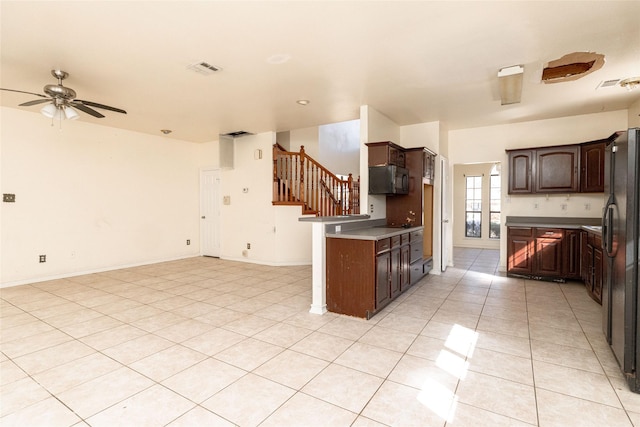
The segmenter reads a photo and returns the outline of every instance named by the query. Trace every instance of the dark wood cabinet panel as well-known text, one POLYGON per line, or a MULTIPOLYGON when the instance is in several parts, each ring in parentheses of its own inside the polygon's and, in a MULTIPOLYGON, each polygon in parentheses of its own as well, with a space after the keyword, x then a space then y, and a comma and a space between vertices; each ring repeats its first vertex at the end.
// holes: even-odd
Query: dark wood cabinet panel
POLYGON ((400 266, 399 270, 400 274, 399 281, 399 293, 404 291, 411 285, 410 278, 410 267, 411 249, 409 244, 405 244, 400 249, 400 266))
POLYGON ((405 168, 405 150, 401 147, 389 141, 379 142, 367 143, 368 149, 368 165, 371 166, 394 165, 405 168))
POLYGON ((562 240, 557 238, 536 237, 535 257, 536 259, 535 268, 535 274, 546 277, 562 277, 562 265, 561 261, 562 257, 562 240))
POLYGON ((510 150, 506 150, 508 155, 508 194, 563 193, 579 193, 604 192, 604 156, 606 143, 610 139, 603 139, 579 144, 510 150))
POLYGON ((581 166, 580 185, 581 192, 604 192, 604 168, 605 142, 585 143, 580 148, 580 152, 581 158, 580 162, 581 166))
MULTIPOLYGON (((329 311, 368 319, 411 286, 411 234, 407 232, 392 237, 375 240, 366 240, 335 238, 327 237, 326 242, 326 289, 327 307, 329 311)), ((419 264, 422 271, 422 257, 419 264)))
POLYGON ((361 317, 368 317, 368 313, 374 311, 376 306, 376 285, 377 281, 376 272, 376 241, 326 238, 326 289, 327 307, 329 311, 361 317))
POLYGON ((392 255, 389 251, 381 254, 377 255, 376 260, 376 303, 375 307, 371 307, 371 311, 374 311, 377 307, 382 307, 389 303, 391 299, 391 287, 392 255))
POLYGON ((603 254, 602 249, 594 248, 593 251, 593 274, 592 297, 593 299, 600 304, 602 304, 603 277, 603 254))
POLYGON ((532 227, 511 227, 507 228, 507 274, 512 275, 548 279, 581 279, 584 283, 588 293, 596 302, 601 303, 603 277, 602 272, 603 267, 602 260, 601 237, 595 233, 577 229, 542 228, 532 227))
POLYGON ((540 193, 569 192, 579 192, 579 146, 575 145, 571 146, 553 147, 535 150, 535 180, 534 191, 540 193))
POLYGON ((562 250, 563 254, 562 259, 562 274, 564 278, 577 279, 581 277, 580 262, 580 230, 568 230, 564 230, 564 235, 562 245, 562 250))
POLYGON ((508 194, 525 194, 533 192, 532 180, 533 164, 534 157, 532 150, 515 150, 508 153, 509 170, 508 183, 508 194))
POLYGON ((509 273, 527 275, 532 275, 534 271, 533 265, 534 257, 533 255, 534 251, 533 244, 534 240, 532 228, 509 227, 507 234, 507 268, 509 273))

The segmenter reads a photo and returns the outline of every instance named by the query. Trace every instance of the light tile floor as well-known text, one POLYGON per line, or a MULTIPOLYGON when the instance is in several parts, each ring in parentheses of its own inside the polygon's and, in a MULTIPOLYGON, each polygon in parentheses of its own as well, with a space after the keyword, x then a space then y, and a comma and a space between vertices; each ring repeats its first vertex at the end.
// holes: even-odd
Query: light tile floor
POLYGON ((580 283, 562 284, 507 278, 497 272, 498 251, 456 248, 453 267, 441 275, 429 275, 369 321, 329 313, 322 316, 309 314, 311 267, 270 267, 202 257, 1 289, 0 425, 4 426, 300 426, 640 426, 640 395, 629 392, 600 330, 601 307, 591 300, 580 283))

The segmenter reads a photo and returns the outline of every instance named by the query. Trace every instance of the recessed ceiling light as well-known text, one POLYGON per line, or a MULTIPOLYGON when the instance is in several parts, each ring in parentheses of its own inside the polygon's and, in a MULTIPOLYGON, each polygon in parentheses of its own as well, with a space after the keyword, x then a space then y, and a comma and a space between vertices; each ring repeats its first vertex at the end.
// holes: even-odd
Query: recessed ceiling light
POLYGON ((160 130, 163 134, 167 135, 173 132, 171 131, 173 130, 167 129, 162 129, 160 130))
POLYGON ((281 64, 285 63, 291 59, 291 55, 289 54, 274 54, 267 58, 267 63, 275 65, 281 64))
POLYGON ((302 100, 297 100, 296 102, 300 105, 306 106, 307 105, 311 102, 308 100, 300 99, 302 100))

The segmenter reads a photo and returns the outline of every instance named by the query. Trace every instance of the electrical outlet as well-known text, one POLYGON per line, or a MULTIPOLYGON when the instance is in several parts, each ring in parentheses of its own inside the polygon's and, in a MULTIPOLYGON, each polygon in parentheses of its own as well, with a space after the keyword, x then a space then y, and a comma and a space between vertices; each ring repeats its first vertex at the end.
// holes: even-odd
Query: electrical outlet
POLYGON ((591 208, 591 204, 589 203, 585 203, 584 205, 584 209, 587 211, 589 211, 591 208))
POLYGON ((567 209, 567 204, 561 204, 561 209, 562 211, 566 211, 567 209))
POLYGON ((190 245, 190 239, 187 239, 186 241, 186 245, 190 245))
POLYGON ((247 249, 251 249, 251 244, 249 243, 247 243, 246 246, 247 249))
POLYGON ((45 263, 46 261, 46 255, 39 255, 39 262, 41 263, 45 263))
POLYGON ((374 211, 374 206, 372 203, 370 206, 370 213, 373 213, 374 211))
POLYGON ((15 194, 9 193, 3 193, 3 202, 14 203, 15 201, 15 194))
POLYGON ((533 209, 535 210, 539 209, 539 205, 538 203, 534 203, 533 205, 533 209))

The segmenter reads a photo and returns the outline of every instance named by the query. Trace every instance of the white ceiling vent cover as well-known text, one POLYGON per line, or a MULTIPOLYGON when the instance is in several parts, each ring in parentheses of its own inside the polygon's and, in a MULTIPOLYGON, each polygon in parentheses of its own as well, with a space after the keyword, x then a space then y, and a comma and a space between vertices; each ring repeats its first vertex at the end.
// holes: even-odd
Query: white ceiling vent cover
POLYGON ((602 88, 615 87, 620 81, 620 79, 615 79, 611 80, 602 81, 598 87, 598 89, 602 88))
POLYGON ((188 69, 204 75, 208 75, 212 74, 221 70, 221 68, 204 61, 200 61, 187 66, 188 69))

